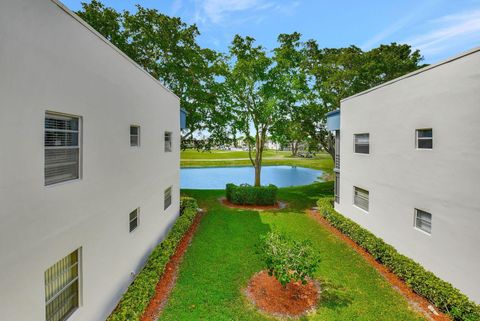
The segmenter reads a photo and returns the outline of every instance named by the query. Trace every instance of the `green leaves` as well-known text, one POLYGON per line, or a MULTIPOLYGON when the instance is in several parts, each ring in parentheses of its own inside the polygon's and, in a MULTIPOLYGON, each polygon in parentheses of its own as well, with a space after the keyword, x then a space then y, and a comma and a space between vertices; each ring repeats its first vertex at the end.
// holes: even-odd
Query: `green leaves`
POLYGON ((155 288, 170 258, 175 252, 177 246, 184 235, 191 225, 197 213, 197 203, 195 199, 182 196, 180 205, 181 209, 181 215, 176 221, 166 238, 158 245, 155 248, 150 255, 145 266, 132 283, 122 297, 118 305, 107 320, 110 321, 130 321, 139 320, 155 293, 155 288))
POLYGON ((265 236, 261 236, 261 243, 259 247, 259 251, 266 265, 269 274, 274 276, 284 287, 292 281, 300 281, 305 285, 307 282, 307 278, 311 278, 318 267, 320 263, 320 258, 318 254, 313 248, 309 240, 297 241, 277 232, 270 232, 265 236))
POLYGON ((276 204, 277 200, 278 189, 275 185, 261 186, 253 186, 245 184, 239 186, 232 184, 226 184, 226 196, 227 200, 234 204, 245 205, 272 205, 276 204))
POLYGON ((449 315, 456 321, 469 321, 480 320, 480 307, 470 300, 463 294, 449 283, 444 281, 425 269, 420 264, 405 256, 400 254, 391 245, 387 244, 382 240, 356 223, 338 213, 333 209, 332 204, 333 200, 330 198, 320 198, 317 203, 321 215, 326 219, 335 227, 350 238, 367 251, 377 260, 387 267, 400 278, 415 292, 421 295, 434 304, 443 312, 449 315))

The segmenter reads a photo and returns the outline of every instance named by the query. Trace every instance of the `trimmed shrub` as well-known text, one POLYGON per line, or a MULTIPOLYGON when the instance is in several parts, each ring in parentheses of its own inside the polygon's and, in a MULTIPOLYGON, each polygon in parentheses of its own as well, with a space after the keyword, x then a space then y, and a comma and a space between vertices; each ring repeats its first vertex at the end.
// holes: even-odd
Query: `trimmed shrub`
POLYGON ((266 235, 262 236, 259 251, 267 267, 268 272, 270 276, 274 276, 284 287, 291 281, 301 281, 303 285, 307 283, 307 277, 313 277, 313 274, 319 266, 320 258, 318 254, 312 247, 310 240, 305 240, 301 242, 297 241, 277 232, 270 232, 266 235))
POLYGON ((317 203, 321 215, 333 226, 349 237, 373 256, 378 261, 383 264, 407 284, 413 291, 427 299, 436 306, 443 312, 449 315, 456 321, 480 321, 480 306, 469 300, 467 296, 463 294, 449 283, 441 279, 411 259, 397 252, 396 249, 379 238, 356 223, 335 211, 332 206, 333 198, 320 198, 317 203))
POLYGON ((181 214, 174 224, 166 238, 158 245, 155 248, 150 255, 145 266, 137 276, 122 297, 116 308, 108 318, 107 321, 130 321, 139 320, 155 293, 156 286, 170 258, 175 252, 177 246, 184 235, 191 225, 197 213, 197 204, 195 199, 191 198, 181 197, 181 214))
POLYGON ((241 205, 275 205, 277 200, 277 195, 278 189, 275 185, 261 186, 252 186, 247 184, 243 184, 239 186, 232 184, 226 184, 226 196, 227 200, 234 204, 241 205))

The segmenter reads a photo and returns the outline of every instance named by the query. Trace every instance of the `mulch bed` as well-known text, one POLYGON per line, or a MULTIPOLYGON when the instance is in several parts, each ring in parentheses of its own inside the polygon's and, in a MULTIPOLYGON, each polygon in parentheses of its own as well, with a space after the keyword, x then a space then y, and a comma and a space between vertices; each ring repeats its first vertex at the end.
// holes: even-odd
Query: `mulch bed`
POLYGON ((302 285, 301 282, 292 282, 283 287, 280 282, 273 277, 268 275, 268 272, 264 270, 255 274, 251 279, 246 290, 246 296, 256 307, 264 313, 283 318, 290 317, 300 317, 315 309, 318 303, 320 294, 320 287, 316 281, 310 280, 306 285, 302 285))
POLYGON ((434 321, 452 321, 452 319, 435 308, 433 313, 433 305, 426 299, 416 293, 410 288, 397 276, 389 270, 386 266, 375 260, 375 258, 352 240, 330 224, 317 210, 307 210, 307 213, 323 226, 339 238, 356 251, 382 275, 392 286, 396 290, 403 296, 404 296, 412 307, 427 317, 427 319, 434 321))
POLYGON ((240 209, 251 210, 257 210, 261 211, 266 210, 273 210, 284 209, 287 205, 287 203, 279 201, 274 205, 242 205, 234 204, 229 201, 224 197, 223 197, 218 200, 221 202, 222 206, 223 205, 230 208, 240 209))
POLYGON ((203 212, 197 214, 189 229, 185 234, 178 245, 175 252, 171 257, 165 268, 164 272, 156 286, 155 294, 143 314, 140 320, 143 321, 156 321, 161 313, 175 284, 178 272, 179 266, 184 255, 190 244, 193 237, 204 214, 203 212))

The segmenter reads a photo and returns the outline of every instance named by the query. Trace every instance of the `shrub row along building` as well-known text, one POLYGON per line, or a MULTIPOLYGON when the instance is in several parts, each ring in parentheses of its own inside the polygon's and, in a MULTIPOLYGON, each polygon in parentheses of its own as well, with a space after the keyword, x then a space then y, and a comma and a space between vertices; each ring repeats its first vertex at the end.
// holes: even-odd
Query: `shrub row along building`
POLYGON ((329 130, 335 131, 336 143, 335 172, 335 209, 385 240, 403 254, 415 260, 438 276, 454 285, 479 304, 480 297, 480 208, 480 47, 434 65, 429 66, 343 100, 340 109, 328 114, 327 123, 329 130))
POLYGON ((0 155, 0 269, 0 320, 16 321, 103 320, 109 315, 154 246, 162 239, 179 214, 179 168, 180 114, 179 99, 79 18, 56 0, 1 0, 0 5, 0 142, 2 148, 0 155))

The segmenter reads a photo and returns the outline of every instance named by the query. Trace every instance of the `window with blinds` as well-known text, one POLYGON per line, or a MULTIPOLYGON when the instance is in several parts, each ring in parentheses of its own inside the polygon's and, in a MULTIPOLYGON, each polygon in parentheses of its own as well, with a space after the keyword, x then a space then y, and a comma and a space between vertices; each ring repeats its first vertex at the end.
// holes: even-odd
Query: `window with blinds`
POLYGON ((369 191, 356 187, 354 187, 354 205, 368 212, 369 210, 369 191))
POLYGON ((171 152, 172 150, 172 133, 170 132, 165 132, 165 139, 164 137, 165 143, 165 152, 171 152))
POLYGON ((417 129, 416 132, 416 145, 417 149, 432 149, 433 147, 433 130, 431 129, 417 129))
POLYGON ((416 228, 425 232, 429 234, 431 234, 432 222, 432 214, 429 213, 418 209, 415 209, 415 226, 416 228))
POLYGON ((130 144, 132 147, 135 146, 139 146, 140 144, 140 126, 131 125, 130 128, 130 144))
POLYGON ((138 227, 139 219, 138 215, 139 213, 139 209, 137 208, 129 214, 129 231, 132 232, 138 227))
POLYGON ((45 185, 50 185, 70 180, 78 179, 80 172, 80 119, 77 117, 61 115, 47 112, 45 118, 45 131, 44 136, 45 158, 44 172, 45 178, 45 185))
POLYGON ((164 192, 164 210, 165 210, 171 205, 172 201, 172 187, 168 187, 164 192))
POLYGON ((79 250, 76 250, 56 263, 45 271, 45 294, 46 316, 46 321, 65 321, 79 306, 79 250))
POLYGON ((364 133, 362 134, 354 134, 354 152, 356 153, 369 154, 369 135, 368 133, 364 133))

